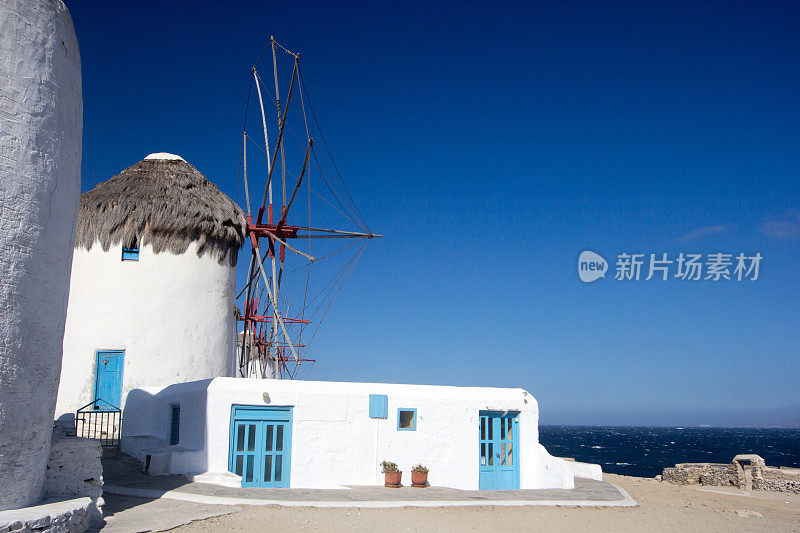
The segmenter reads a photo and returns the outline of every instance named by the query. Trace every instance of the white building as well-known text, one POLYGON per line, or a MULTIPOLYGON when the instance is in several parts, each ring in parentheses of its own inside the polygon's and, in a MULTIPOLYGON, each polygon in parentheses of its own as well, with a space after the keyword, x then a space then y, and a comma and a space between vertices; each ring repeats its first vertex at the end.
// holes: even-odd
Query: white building
POLYGON ((50 443, 59 373, 75 227, 74 223, 80 186, 82 123, 82 93, 79 49, 70 14, 61 0, 3 0, 0 4, 0 482, 0 511, 28 506, 41 500, 50 443))
POLYGON ((237 205, 190 164, 175 155, 160 153, 149 156, 81 195, 64 341, 64 355, 56 415, 69 414, 97 399, 122 408, 129 390, 147 386, 159 386, 233 374, 236 339, 236 320, 234 304, 235 268, 238 251, 243 242, 244 215, 237 205))
POLYGON ((538 440, 538 402, 522 389, 327 382, 235 378, 235 369, 234 262, 244 236, 242 211, 180 157, 156 153, 81 196, 72 283, 64 342, 64 360, 57 412, 68 414, 96 399, 123 408, 121 450, 139 459, 150 474, 182 474, 196 480, 234 486, 321 488, 382 484, 379 462, 386 460, 398 463, 408 484, 411 467, 419 462, 430 468, 429 484, 464 489, 573 488, 575 475, 600 478, 599 466, 570 462, 550 456, 538 440))
POLYGON ((380 485, 384 481, 378 464, 385 459, 396 463, 403 472, 403 484, 410 484, 410 468, 419 462, 430 468, 429 484, 464 489, 508 489, 573 488, 575 475, 601 479, 600 466, 566 461, 550 456, 538 440, 538 404, 531 394, 521 389, 384 384, 220 378, 161 387, 150 387, 130 392, 124 414, 125 423, 122 450, 146 463, 151 474, 183 474, 200 481, 232 485, 303 488, 337 488, 348 485, 380 485))

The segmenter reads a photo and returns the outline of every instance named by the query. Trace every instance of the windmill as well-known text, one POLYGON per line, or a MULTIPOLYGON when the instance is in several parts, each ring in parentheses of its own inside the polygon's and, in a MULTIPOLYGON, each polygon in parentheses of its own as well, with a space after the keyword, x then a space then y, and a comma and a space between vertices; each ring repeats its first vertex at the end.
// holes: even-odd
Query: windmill
POLYGON ((243 179, 246 205, 246 230, 252 253, 246 283, 236 298, 245 294, 242 340, 238 360, 239 374, 244 377, 296 378, 301 364, 315 361, 309 354, 309 347, 333 302, 369 241, 382 235, 373 234, 354 202, 334 161, 319 127, 301 72, 299 54, 291 52, 271 37, 252 69, 244 120, 240 171, 243 179), (256 155, 264 160, 265 187, 262 200, 256 211, 251 211, 250 184, 248 180, 248 144, 257 146, 256 155), (350 257, 317 294, 309 294, 312 266, 320 260, 346 253, 350 257), (312 226, 312 205, 317 201, 324 202, 357 227, 358 231, 312 226), (254 86, 256 90, 263 144, 248 133, 247 118, 254 86), (257 67, 267 50, 271 48, 274 95, 269 93, 257 67), (296 294, 290 296, 283 285, 287 276, 302 271, 306 273, 302 299, 296 294), (279 58, 289 58, 291 72, 285 103, 281 101, 279 58), (312 255, 312 243, 329 243, 347 239, 347 244, 332 250, 323 248, 321 257, 312 255), (271 120, 265 107, 264 97, 271 98, 277 113, 271 120), (272 123, 277 134, 274 147, 270 148, 268 123, 272 123), (312 131, 319 133, 325 151, 317 151, 312 131), (300 261, 301 265, 286 269, 290 258, 300 261), (293 129, 290 118, 296 118, 302 128, 293 129), (321 186, 312 189, 312 176, 321 186), (316 323, 310 334, 306 331, 312 323, 313 318, 316 323), (274 194, 273 188, 279 185, 281 192, 274 194), (291 135, 297 143, 286 142, 291 135))

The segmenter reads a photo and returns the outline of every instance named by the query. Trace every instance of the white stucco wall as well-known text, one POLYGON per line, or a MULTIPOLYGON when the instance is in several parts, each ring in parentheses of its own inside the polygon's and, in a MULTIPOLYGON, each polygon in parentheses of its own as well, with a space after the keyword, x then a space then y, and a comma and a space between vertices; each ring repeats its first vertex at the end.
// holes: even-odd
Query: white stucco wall
POLYGON ((231 405, 293 406, 291 484, 292 488, 332 488, 344 485, 372 485, 384 483, 378 463, 383 460, 395 461, 404 473, 404 483, 409 484, 411 467, 418 462, 429 466, 429 484, 465 489, 477 489, 479 482, 479 457, 478 434, 480 410, 519 411, 520 488, 572 488, 574 478, 564 461, 550 456, 538 442, 538 405, 533 396, 521 389, 275 380, 221 379, 140 390, 131 394, 124 415, 123 449, 142 458, 145 454, 174 449, 169 469, 173 473, 227 472, 228 465, 231 405), (169 429, 169 406, 176 403, 181 405, 180 446, 166 447, 169 429), (388 419, 369 418, 369 394, 386 394, 389 405, 388 419), (417 431, 397 431, 397 408, 417 408, 417 431), (265 405, 262 394, 269 393, 270 403, 265 405))
POLYGON ((574 477, 580 477, 602 481, 602 468, 599 464, 579 462, 572 460, 566 461, 567 467, 574 477))
POLYGON ((75 248, 64 342, 64 356, 56 415, 71 414, 94 399, 96 354, 98 350, 124 350, 123 403, 128 391, 145 386, 156 386, 221 376, 230 376, 232 372, 236 329, 233 304, 235 273, 227 258, 220 262, 209 254, 198 257, 195 242, 185 252, 177 255, 170 252, 154 253, 149 244, 141 247, 138 261, 121 261, 121 245, 113 246, 106 253, 98 243, 89 250, 75 248))
POLYGON ((79 50, 70 15, 61 0, 0 0, 0 481, 0 511, 29 505, 40 500, 45 476, 61 360, 61 343, 63 335, 80 179, 82 120, 81 72, 79 50))

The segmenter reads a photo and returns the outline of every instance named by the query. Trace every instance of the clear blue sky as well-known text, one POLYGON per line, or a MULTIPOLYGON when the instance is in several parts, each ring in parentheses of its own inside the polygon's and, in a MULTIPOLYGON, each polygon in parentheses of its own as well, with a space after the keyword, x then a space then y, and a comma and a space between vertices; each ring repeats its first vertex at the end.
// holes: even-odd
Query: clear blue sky
POLYGON ((543 3, 431 2, 69 2, 81 48, 84 98, 83 191, 155 151, 181 154, 235 198, 242 118, 251 66, 271 35, 302 55, 303 71, 320 123, 353 197, 373 230, 386 236, 368 247, 315 341, 314 379, 524 387, 540 401, 542 423, 643 424, 800 425, 800 31, 800 4, 787 2, 543 3), (757 282, 614 281, 612 276, 588 285, 578 281, 576 256, 588 247, 613 261, 618 253, 759 252, 764 256, 757 282))

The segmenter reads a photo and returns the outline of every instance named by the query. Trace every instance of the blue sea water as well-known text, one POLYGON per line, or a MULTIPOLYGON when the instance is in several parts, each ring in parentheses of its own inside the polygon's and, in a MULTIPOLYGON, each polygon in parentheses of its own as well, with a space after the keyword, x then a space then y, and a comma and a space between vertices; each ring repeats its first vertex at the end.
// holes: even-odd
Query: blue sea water
POLYGON ((604 472, 631 476, 652 477, 662 473, 663 468, 686 462, 706 462, 729 463, 735 455, 743 453, 755 453, 764 458, 767 465, 800 467, 800 429, 760 428, 662 427, 546 426, 540 426, 540 441, 551 455, 562 457, 572 457, 579 461, 601 464, 604 472))

